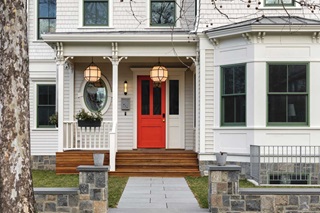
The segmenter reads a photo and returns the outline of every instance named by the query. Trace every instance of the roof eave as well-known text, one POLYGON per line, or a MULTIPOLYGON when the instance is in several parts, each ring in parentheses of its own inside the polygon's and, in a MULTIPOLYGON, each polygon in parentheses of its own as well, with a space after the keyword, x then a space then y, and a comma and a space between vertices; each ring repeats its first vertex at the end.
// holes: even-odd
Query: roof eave
POLYGON ((259 32, 280 32, 278 33, 288 32, 292 33, 293 32, 301 32, 305 33, 312 32, 319 32, 320 30, 320 25, 246 25, 248 26, 243 26, 237 27, 218 30, 207 31, 206 33, 210 39, 225 37, 227 37, 237 35, 241 35, 242 33, 259 32))
POLYGON ((118 34, 98 33, 100 34, 92 33, 78 34, 68 33, 46 34, 41 35, 43 39, 46 43, 63 42, 70 42, 74 43, 79 42, 93 42, 91 43, 100 42, 156 42, 197 42, 194 40, 188 38, 188 34, 177 34, 173 32, 172 34, 145 34, 141 35, 133 34, 118 34))

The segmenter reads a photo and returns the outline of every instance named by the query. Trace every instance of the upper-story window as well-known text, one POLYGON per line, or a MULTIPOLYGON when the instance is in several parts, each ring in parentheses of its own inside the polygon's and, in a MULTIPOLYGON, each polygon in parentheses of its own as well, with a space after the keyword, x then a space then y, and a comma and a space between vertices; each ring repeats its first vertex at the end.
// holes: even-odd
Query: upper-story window
POLYGON ((175 20, 176 22, 175 13, 175 3, 176 5, 175 0, 151 0, 150 26, 175 26, 175 20))
POLYGON ((269 7, 276 6, 294 6, 294 2, 296 1, 293 0, 265 0, 265 6, 271 6, 269 7))
POLYGON ((108 26, 108 6, 109 8, 108 2, 109 4, 108 0, 84 0, 83 4, 84 8, 84 12, 83 23, 84 26, 108 26))
POLYGON ((268 64, 268 80, 269 78, 268 87, 268 125, 308 125, 308 79, 307 64, 284 64, 268 64))
POLYGON ((221 72, 222 88, 221 96, 222 104, 221 102, 222 110, 221 114, 222 116, 221 123, 225 126, 244 126, 246 123, 246 64, 237 65, 225 66, 221 68, 221 72))
POLYGON ((37 34, 38 39, 41 39, 41 34, 44 34, 50 32, 55 32, 56 30, 56 0, 38 0, 38 36, 37 34))

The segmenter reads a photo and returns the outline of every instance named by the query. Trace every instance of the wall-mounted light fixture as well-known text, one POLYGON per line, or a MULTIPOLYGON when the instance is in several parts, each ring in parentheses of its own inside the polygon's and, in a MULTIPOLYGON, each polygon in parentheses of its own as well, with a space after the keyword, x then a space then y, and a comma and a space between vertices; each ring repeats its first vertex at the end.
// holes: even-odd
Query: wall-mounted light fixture
POLYGON ((98 81, 101 77, 101 71, 99 67, 93 62, 93 58, 92 61, 89 65, 85 70, 84 73, 84 77, 86 81, 90 82, 94 82, 98 81))
POLYGON ((127 95, 128 89, 128 85, 127 81, 124 81, 124 95, 127 95))

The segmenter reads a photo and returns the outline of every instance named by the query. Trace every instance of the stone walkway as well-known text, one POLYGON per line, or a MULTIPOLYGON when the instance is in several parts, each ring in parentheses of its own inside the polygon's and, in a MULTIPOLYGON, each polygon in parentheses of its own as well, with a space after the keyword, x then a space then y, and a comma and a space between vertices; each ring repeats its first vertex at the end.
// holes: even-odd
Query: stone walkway
POLYGON ((201 209, 198 204, 198 203, 190 189, 187 184, 184 178, 174 178, 134 177, 130 177, 123 193, 119 202, 118 207, 113 209, 109 209, 108 213, 176 213, 180 212, 187 213, 201 213, 208 212, 208 209, 201 209))

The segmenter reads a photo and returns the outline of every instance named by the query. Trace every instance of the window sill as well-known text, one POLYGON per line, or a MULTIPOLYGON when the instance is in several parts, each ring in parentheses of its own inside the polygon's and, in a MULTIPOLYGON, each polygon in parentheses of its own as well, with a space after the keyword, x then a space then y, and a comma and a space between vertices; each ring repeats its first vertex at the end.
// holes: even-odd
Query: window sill
MULTIPOLYGON (((284 8, 281 6, 262 6, 258 8, 260 9, 258 10, 275 10, 273 9, 279 10, 283 10, 284 8)), ((300 5, 296 6, 285 6, 286 11, 287 10, 297 10, 299 9, 300 11, 301 7, 300 5)))
POLYGON ((58 131, 58 128, 32 128, 31 131, 41 131, 39 132, 44 131, 58 131))
POLYGON ((148 30, 153 29, 159 30, 166 29, 171 29, 169 30, 176 29, 183 29, 181 27, 175 26, 148 26, 150 27, 146 27, 144 28, 148 30))
POLYGON ((108 26, 81 26, 77 27, 77 29, 114 29, 114 27, 108 26))

